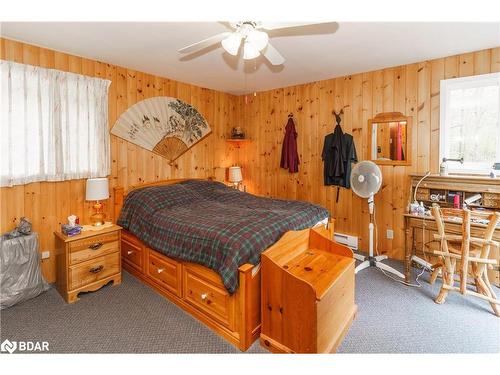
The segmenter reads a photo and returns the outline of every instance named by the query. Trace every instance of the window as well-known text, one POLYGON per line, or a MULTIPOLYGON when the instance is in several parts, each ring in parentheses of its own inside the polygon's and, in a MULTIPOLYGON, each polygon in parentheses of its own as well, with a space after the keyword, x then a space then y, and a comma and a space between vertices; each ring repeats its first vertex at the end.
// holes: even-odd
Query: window
POLYGON ((463 158, 463 164, 456 162, 448 162, 449 172, 485 174, 489 172, 495 162, 500 162, 500 73, 493 73, 462 78, 441 80, 440 135, 440 159, 445 158, 459 159, 463 158))
POLYGON ((72 179, 108 176, 110 169, 110 152, 108 122, 108 90, 110 81, 44 68, 4 61, 0 61, 1 75, 1 108, 0 147, 1 186, 10 186, 38 181, 58 181, 72 179))

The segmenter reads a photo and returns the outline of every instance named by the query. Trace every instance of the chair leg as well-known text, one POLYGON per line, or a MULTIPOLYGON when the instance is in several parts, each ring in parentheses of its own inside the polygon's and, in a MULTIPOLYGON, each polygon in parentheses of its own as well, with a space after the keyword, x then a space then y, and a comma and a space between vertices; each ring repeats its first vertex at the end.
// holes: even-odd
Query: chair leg
POLYGON ((429 282, 432 286, 434 284, 438 276, 440 271, 442 271, 443 265, 442 263, 436 263, 436 264, 432 266, 433 270, 429 282))
MULTIPOLYGON (((485 286, 486 286, 488 293, 489 291, 489 296, 495 299, 497 299, 497 297, 492 287, 488 277, 487 272, 483 272, 482 276, 483 276, 485 286)), ((495 314, 495 315, 500 317, 500 309, 498 305, 494 303, 490 303, 491 306, 495 314)))
MULTIPOLYGON (((477 264, 472 264, 472 270, 477 290, 477 292, 484 295, 495 299, 497 298, 490 283, 486 272, 484 272, 484 267, 479 268, 477 264)), ((500 316, 500 310, 497 304, 489 302, 492 309, 496 316, 500 316)))
POLYGON ((429 284, 433 285, 435 282, 439 274, 440 270, 440 268, 434 268, 434 269, 431 275, 429 282, 429 284))
POLYGON ((443 280, 443 286, 442 286, 438 295, 435 300, 436 303, 438 304, 442 304, 444 303, 448 293, 448 290, 444 288, 445 284, 449 284, 449 275, 446 273, 444 273, 442 278, 443 280))
POLYGON ((493 298, 497 299, 496 294, 495 294, 491 284, 488 277, 487 273, 485 272, 483 275, 484 281, 490 292, 493 298))
POLYGON ((445 301, 449 291, 448 289, 445 289, 445 285, 447 285, 451 287, 454 285, 454 272, 456 263, 456 259, 452 259, 451 262, 450 268, 448 271, 445 266, 443 269, 443 276, 442 274, 443 281, 443 285, 438 295, 435 300, 435 302, 439 304, 443 304, 445 301))
POLYGON ((473 263, 472 266, 472 273, 474 280, 474 281, 476 288, 477 293, 484 294, 484 292, 481 284, 479 281, 478 271, 477 264, 473 263))

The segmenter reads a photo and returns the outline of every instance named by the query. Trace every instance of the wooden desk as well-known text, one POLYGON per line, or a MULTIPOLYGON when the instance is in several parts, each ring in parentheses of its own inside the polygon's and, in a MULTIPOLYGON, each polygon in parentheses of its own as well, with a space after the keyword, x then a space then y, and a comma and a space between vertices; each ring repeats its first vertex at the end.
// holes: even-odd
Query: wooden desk
MULTIPOLYGON (((430 216, 419 216, 408 214, 404 214, 405 224, 405 273, 406 281, 409 281, 410 276, 411 258, 414 254, 424 259, 428 260, 436 258, 433 254, 433 250, 439 250, 440 242, 434 239, 434 234, 438 232, 434 218, 430 216)), ((500 287, 499 266, 500 261, 498 248, 492 247, 491 246, 490 259, 496 259, 498 263, 492 269, 487 272, 491 283, 500 287)), ((446 233, 461 235, 461 223, 448 220, 445 220, 446 233)), ((471 236, 476 237, 482 237, 486 226, 481 224, 471 223, 471 236)), ((500 241, 500 227, 497 226, 493 235, 493 240, 500 241)))

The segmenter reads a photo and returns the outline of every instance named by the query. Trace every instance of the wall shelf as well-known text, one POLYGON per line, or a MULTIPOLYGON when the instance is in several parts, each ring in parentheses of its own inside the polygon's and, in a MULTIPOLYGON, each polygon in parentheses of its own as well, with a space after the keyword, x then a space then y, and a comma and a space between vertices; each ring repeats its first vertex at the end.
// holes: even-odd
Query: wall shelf
POLYGON ((247 138, 242 139, 232 138, 228 138, 227 137, 226 142, 233 144, 235 148, 240 148, 241 146, 242 145, 251 142, 251 140, 247 138))

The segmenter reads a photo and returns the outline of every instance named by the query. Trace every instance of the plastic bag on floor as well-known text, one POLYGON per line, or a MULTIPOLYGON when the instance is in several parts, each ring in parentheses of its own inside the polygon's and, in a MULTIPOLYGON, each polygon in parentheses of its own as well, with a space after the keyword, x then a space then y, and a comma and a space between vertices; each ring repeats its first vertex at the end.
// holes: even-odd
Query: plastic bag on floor
POLYGON ((33 233, 13 238, 9 238, 5 235, 1 236, 0 241, 0 309, 4 309, 24 301, 35 297, 49 289, 50 287, 43 277, 40 265, 40 254, 38 250, 38 233, 33 233))

